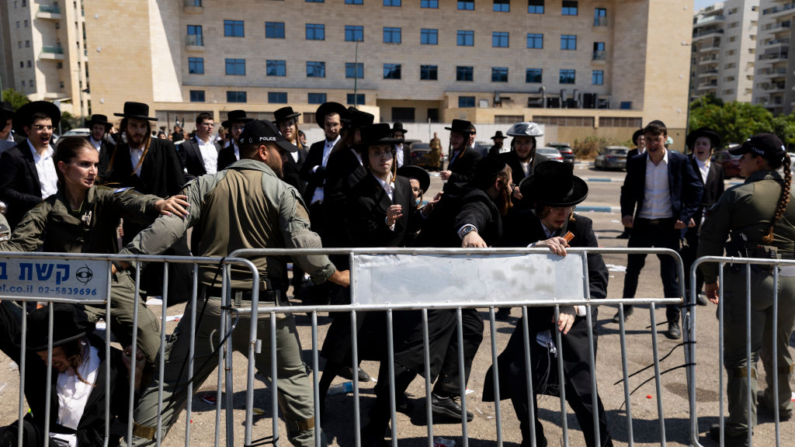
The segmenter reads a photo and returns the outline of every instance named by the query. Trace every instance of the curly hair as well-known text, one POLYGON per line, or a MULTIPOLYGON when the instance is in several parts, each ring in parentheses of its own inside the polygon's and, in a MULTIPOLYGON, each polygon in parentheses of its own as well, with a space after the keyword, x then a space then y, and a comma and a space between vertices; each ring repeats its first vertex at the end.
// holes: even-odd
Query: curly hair
POLYGON ((83 363, 84 355, 82 347, 86 349, 90 349, 90 346, 84 338, 79 340, 76 340, 63 345, 63 350, 69 364, 80 382, 82 382, 88 385, 95 386, 95 384, 90 383, 81 376, 79 370, 83 363))
POLYGON ((763 242, 766 244, 771 244, 774 239, 773 233, 775 225, 781 218, 786 210, 790 200, 790 193, 792 177, 791 168, 791 160, 788 154, 785 154, 782 160, 775 160, 767 159, 769 167, 773 170, 775 170, 783 166, 784 176, 784 182, 782 186, 781 192, 773 219, 772 219, 768 233, 763 238, 763 242))

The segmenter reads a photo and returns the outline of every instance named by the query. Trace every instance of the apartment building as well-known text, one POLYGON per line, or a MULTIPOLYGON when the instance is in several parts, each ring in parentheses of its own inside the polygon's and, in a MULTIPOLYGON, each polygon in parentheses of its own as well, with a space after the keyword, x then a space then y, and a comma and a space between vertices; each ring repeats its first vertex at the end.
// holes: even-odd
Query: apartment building
POLYGON ((44 0, 37 2, 30 0, 0 0, 0 66, 3 88, 11 87, 27 96, 32 101, 39 100, 60 101, 62 109, 77 116, 87 114, 90 95, 88 91, 88 69, 82 0, 44 0))
POLYGON ((795 3, 791 0, 760 0, 760 8, 757 52, 755 65, 756 71, 753 98, 753 103, 761 105, 776 114, 790 114, 793 110, 795 79, 795 61, 789 57, 790 51, 790 43, 793 38, 793 17, 795 17, 795 3))
POLYGON ((170 126, 179 118, 190 123, 197 112, 212 112, 217 122, 225 119, 227 111, 242 108, 259 117, 270 118, 273 111, 288 104, 303 113, 302 122, 313 122, 316 106, 328 100, 358 106, 375 114, 380 121, 447 122, 459 118, 485 124, 531 120, 560 128, 559 139, 572 140, 593 135, 629 137, 633 130, 654 119, 663 119, 683 144, 687 112, 693 0, 174 0, 166 1, 140 0, 134 8, 130 2, 86 1, 87 33, 91 63, 93 111, 109 115, 122 109, 124 101, 133 100, 149 103, 161 126, 170 126), (120 27, 137 31, 119 40, 120 27), (128 50, 134 38, 135 51, 128 50))
POLYGON ((754 68, 756 56, 759 8, 759 0, 727 0, 696 11, 693 22, 690 93, 691 101, 710 94, 726 102, 737 101, 751 103, 754 84, 755 72, 754 68))

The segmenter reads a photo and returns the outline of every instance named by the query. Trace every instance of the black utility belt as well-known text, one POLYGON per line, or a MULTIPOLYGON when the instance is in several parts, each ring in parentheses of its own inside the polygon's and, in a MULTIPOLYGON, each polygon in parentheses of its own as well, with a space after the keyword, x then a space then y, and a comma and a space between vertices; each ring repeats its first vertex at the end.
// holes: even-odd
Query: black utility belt
MULTIPOLYGON (((251 301, 253 293, 251 288, 230 288, 228 297, 237 305, 239 305, 241 301, 251 301)), ((277 290, 261 288, 259 292, 259 301, 279 302, 280 294, 277 290)), ((218 287, 206 287, 205 292, 205 296, 219 297, 223 296, 223 289, 218 287)))

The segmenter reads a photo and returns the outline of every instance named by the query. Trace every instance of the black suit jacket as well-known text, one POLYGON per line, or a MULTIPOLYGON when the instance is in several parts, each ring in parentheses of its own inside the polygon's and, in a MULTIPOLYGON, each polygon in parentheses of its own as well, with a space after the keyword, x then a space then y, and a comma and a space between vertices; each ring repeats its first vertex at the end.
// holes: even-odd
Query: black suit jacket
POLYGON ((0 200, 6 203, 7 209, 6 216, 12 231, 28 211, 42 201, 39 179, 32 153, 26 139, 24 142, 3 152, 0 156, 0 200))
MULTIPOLYGON (((186 178, 189 181, 196 177, 207 174, 200 148, 195 138, 193 138, 184 142, 177 147, 182 167, 187 170, 186 178)), ((216 151, 220 153, 221 147, 217 142, 213 141, 216 151)), ((217 163, 216 170, 218 165, 220 163, 217 163)))
POLYGON ((218 159, 218 163, 217 170, 220 171, 227 168, 230 165, 238 161, 237 157, 235 155, 234 146, 231 142, 229 145, 223 148, 219 152, 218 159))
POLYGON ((464 152, 448 163, 448 170, 453 172, 448 180, 448 184, 453 183, 466 183, 470 182, 474 179, 476 168, 482 157, 474 148, 467 148, 464 152))
MULTIPOLYGON (((400 166, 411 165, 412 165, 411 158, 411 154, 409 144, 403 143, 402 148, 398 148, 398 146, 394 145, 395 150, 397 155, 397 150, 402 150, 403 154, 403 164, 400 166)), ((397 158, 395 158, 395 163, 397 163, 397 158)))
MULTIPOLYGON (((513 183, 517 185, 526 177, 520 161, 515 151, 512 151, 507 153, 499 154, 498 157, 511 167, 513 183)), ((531 167, 530 171, 532 175, 537 165, 545 161, 548 161, 548 158, 540 154, 536 154, 531 163, 531 167)))
POLYGON ((472 224, 477 228, 479 234, 490 247, 498 244, 502 236, 502 218, 497 207, 484 191, 467 184, 451 183, 445 186, 445 191, 430 217, 423 223, 416 245, 423 247, 461 247, 462 241, 458 234, 458 229, 467 224, 472 224))
POLYGON ((325 223, 324 228, 328 230, 324 234, 323 246, 331 247, 352 247, 353 234, 349 225, 347 225, 351 211, 349 198, 357 184, 367 175, 367 172, 349 147, 339 147, 336 152, 331 153, 326 168, 326 179, 324 189, 324 215, 325 223))
MULTIPOLYGON (((668 151, 668 183, 671 200, 672 210, 674 218, 686 223, 695 215, 701 203, 703 191, 703 185, 695 171, 689 158, 677 152, 668 151)), ((645 193, 646 164, 648 156, 648 152, 631 158, 627 164, 627 174, 621 189, 621 208, 622 216, 633 216, 637 218, 641 211, 645 193)))
POLYGON ((185 183, 185 175, 177 152, 174 145, 171 141, 158 139, 151 139, 150 147, 142 164, 140 178, 136 175, 131 161, 128 143, 119 144, 113 154, 106 173, 106 183, 126 187, 132 187, 143 194, 152 194, 164 198, 178 193, 185 183))
POLYGON ((308 207, 309 206, 315 190, 318 187, 322 188, 325 178, 325 169, 322 165, 323 155, 326 140, 321 140, 311 145, 306 158, 301 166, 300 173, 301 177, 307 184, 304 197, 308 207), (313 172, 315 166, 319 167, 313 172))
POLYGON ((350 225, 353 229, 353 245, 357 247, 400 247, 406 245, 407 236, 419 230, 422 220, 420 212, 413 203, 413 195, 409 180, 401 176, 395 177, 393 200, 390 200, 384 189, 373 175, 368 173, 354 188, 352 192, 350 225), (394 231, 390 229, 386 223, 387 211, 391 205, 400 205, 402 209, 402 215, 396 222, 394 231))
POLYGON ((725 189, 725 183, 724 185, 725 176, 723 168, 719 163, 711 162, 710 164, 707 182, 704 184, 702 176, 694 156, 689 157, 692 166, 699 179, 704 185, 704 189, 701 202, 693 218, 696 226, 691 228, 687 228, 685 236, 691 244, 697 244, 701 222, 704 211, 709 209, 719 200, 725 189))
MULTIPOLYGON (((115 145, 107 141, 103 138, 101 142, 99 153, 99 162, 98 171, 99 183, 103 182, 106 174, 107 168, 113 153, 115 150, 115 145)), ((91 136, 85 138, 91 143, 91 136)))
POLYGON ((628 151, 627 155, 627 159, 628 161, 632 159, 635 156, 639 154, 638 149, 636 148, 628 151))
POLYGON ((295 145, 299 148, 298 153, 298 160, 293 160, 296 165, 299 169, 302 167, 308 156, 308 152, 306 148, 302 145, 298 144, 300 145, 295 145))

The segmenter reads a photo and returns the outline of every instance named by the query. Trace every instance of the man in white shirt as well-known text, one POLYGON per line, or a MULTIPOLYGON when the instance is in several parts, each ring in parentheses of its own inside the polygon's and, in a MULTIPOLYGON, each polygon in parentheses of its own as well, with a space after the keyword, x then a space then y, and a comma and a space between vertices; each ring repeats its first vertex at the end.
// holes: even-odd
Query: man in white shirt
POLYGON ((403 166, 412 164, 409 149, 409 147, 404 145, 405 134, 407 133, 403 126, 402 122, 395 122, 392 129, 392 137, 401 139, 400 142, 395 144, 395 161, 398 169, 403 166))
POLYGON ((220 146, 212 137, 214 126, 213 118, 211 114, 204 112, 198 115, 196 119, 196 130, 194 138, 187 140, 178 147, 178 151, 181 159, 182 165, 185 170, 188 181, 196 177, 207 174, 215 174, 217 171, 220 146))

